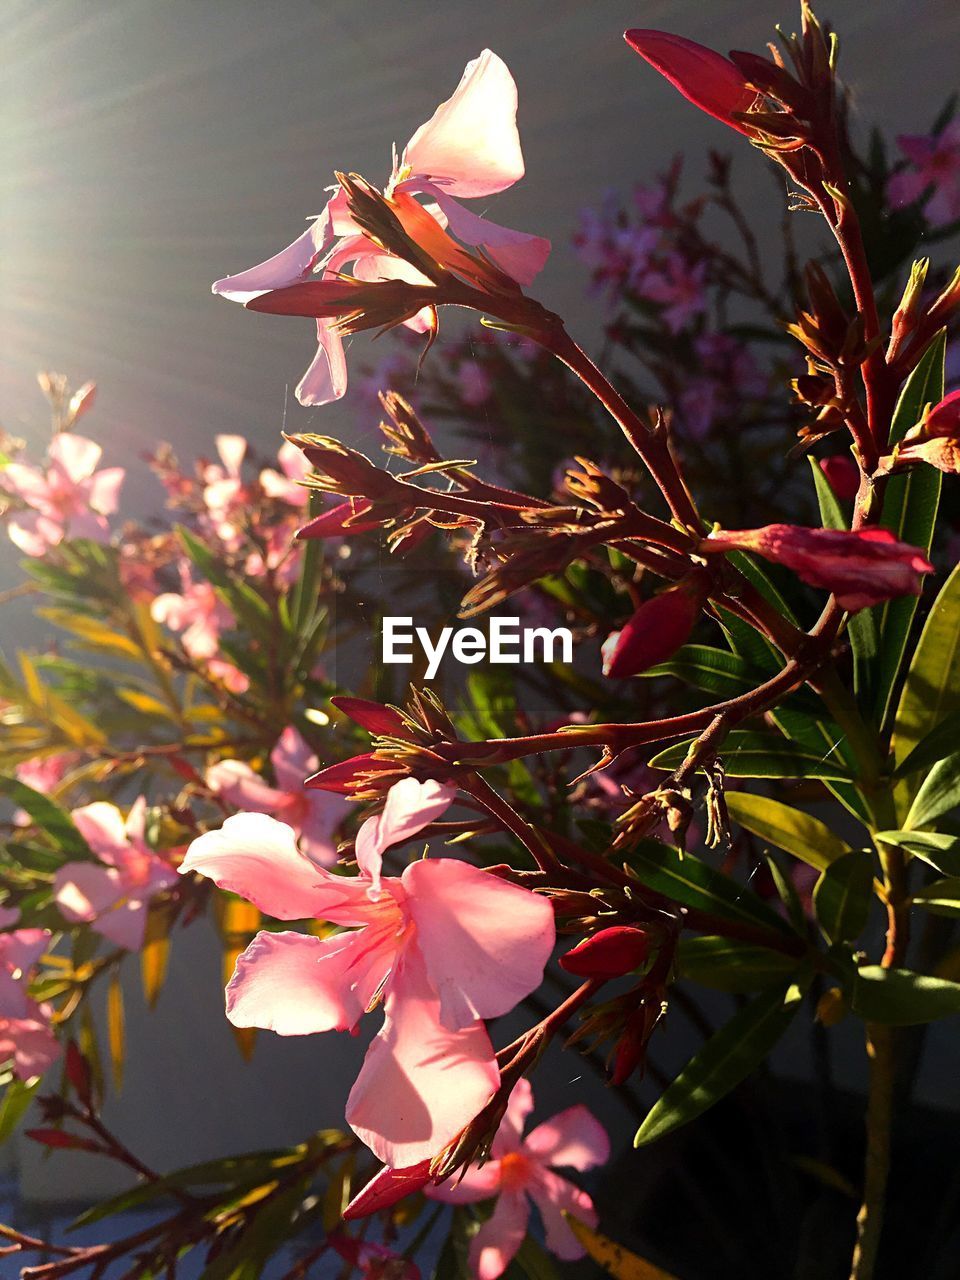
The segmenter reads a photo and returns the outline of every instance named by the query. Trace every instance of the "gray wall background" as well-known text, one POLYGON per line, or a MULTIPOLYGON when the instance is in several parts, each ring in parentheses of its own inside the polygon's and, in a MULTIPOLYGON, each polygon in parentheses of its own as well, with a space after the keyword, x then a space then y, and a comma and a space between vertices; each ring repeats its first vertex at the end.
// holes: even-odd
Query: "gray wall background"
MULTIPOLYGON (((552 237, 556 249, 536 291, 546 304, 565 313, 573 332, 596 337, 599 312, 582 295, 584 276, 567 247, 580 208, 608 188, 654 177, 676 152, 733 147, 734 136, 690 108, 628 50, 619 36, 625 26, 666 27, 720 48, 761 48, 777 20, 790 30, 798 17, 790 0, 593 0, 488 0, 484 3, 370 0, 2 0, 0 296, 0 422, 38 447, 47 439, 46 417, 33 377, 41 366, 99 381, 98 409, 84 425, 104 444, 107 460, 138 470, 135 457, 159 439, 171 439, 184 458, 210 451, 217 432, 242 431, 265 450, 276 445, 286 405, 288 428, 343 432, 362 445, 374 432, 351 401, 318 412, 297 407, 291 393, 312 351, 309 323, 250 315, 209 295, 210 281, 263 259, 289 241, 320 206, 334 167, 355 168, 377 182, 386 176, 390 154, 455 86, 465 62, 487 44, 507 60, 519 85, 527 179, 489 205, 497 220, 552 237)), ((142 1010, 131 982, 129 1082, 109 1116, 144 1158, 166 1167, 250 1146, 294 1141, 314 1126, 337 1122, 362 1046, 341 1036, 288 1042, 263 1034, 253 1064, 241 1067, 224 1020, 216 950, 203 925, 175 948, 172 978, 154 1015, 142 1010)), ((860 119, 896 131, 923 131, 956 83, 960 9, 954 0, 826 0, 818 8, 843 31, 842 64, 860 119)), ((96 1196, 113 1180, 85 1157, 40 1163, 24 1146, 25 1191, 36 1198, 96 1196)), ((935 1037, 924 1093, 930 1101, 953 1102, 960 1051, 935 1037)), ((738 165, 745 191, 774 222, 780 211, 763 160, 744 149, 738 165)), ((570 1054, 543 1097, 545 1111, 579 1097, 581 1063, 570 1054)), ((127 513, 153 509, 160 495, 148 476, 131 474, 126 493, 127 513)), ((8 616, 0 622, 4 649, 30 636, 25 624, 8 616)), ((18 580, 13 548, 0 545, 0 587, 18 580)), ((616 1103, 599 1088, 594 1101, 610 1125, 624 1125, 616 1103)), ((798 1044, 787 1050, 788 1069, 803 1072, 806 1054, 798 1044)))

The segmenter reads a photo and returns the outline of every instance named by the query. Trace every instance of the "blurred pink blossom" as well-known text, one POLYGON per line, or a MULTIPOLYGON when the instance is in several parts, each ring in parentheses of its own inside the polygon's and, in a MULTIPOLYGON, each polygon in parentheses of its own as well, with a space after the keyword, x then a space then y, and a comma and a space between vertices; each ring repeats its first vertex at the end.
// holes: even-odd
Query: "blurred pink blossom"
POLYGON ((898 138, 899 145, 909 162, 909 167, 891 176, 888 188, 889 197, 896 204, 909 204, 919 200, 929 188, 932 192, 924 207, 924 213, 931 225, 938 226, 950 223, 960 218, 960 120, 954 119, 937 135, 903 135, 898 138))
POLYGON ((531 1200, 538 1209, 544 1222, 547 1249, 563 1260, 576 1260, 586 1253, 566 1221, 565 1213, 593 1227, 598 1220, 591 1197, 554 1171, 558 1166, 584 1171, 607 1162, 611 1149, 607 1133, 584 1105, 574 1105, 522 1136, 525 1122, 533 1108, 533 1094, 529 1082, 522 1078, 514 1089, 486 1164, 469 1166, 462 1178, 424 1188, 427 1197, 454 1204, 468 1204, 497 1197, 495 1209, 470 1243, 469 1263, 476 1280, 498 1280, 513 1259, 527 1232, 531 1200))
POLYGON ((270 756, 277 786, 270 786, 245 761, 225 759, 213 765, 206 772, 206 784, 229 806, 243 811, 269 814, 291 826, 299 834, 301 850, 316 863, 329 867, 337 861, 337 849, 334 832, 352 806, 344 797, 303 788, 304 779, 318 770, 319 762, 307 743, 294 727, 288 726, 280 736, 270 756))
POLYGON ((306 506, 309 500, 310 490, 300 482, 311 473, 312 467, 301 450, 290 441, 284 441, 278 451, 279 472, 272 469, 263 469, 260 474, 260 483, 264 492, 268 497, 280 499, 297 507, 306 506))
MULTIPOLYGON (((0 1062, 12 1059, 14 1074, 24 1081, 42 1075, 60 1056, 60 1047, 51 1029, 52 1008, 48 1005, 36 1003, 27 993, 31 971, 47 949, 51 936, 47 929, 26 928, 0 934, 0 1062)), ((6 929, 20 918, 18 909, 0 907, 0 929, 6 929)))
POLYGON ((258 1026, 286 1036, 355 1029, 364 1012, 383 1000, 386 1021, 371 1045, 347 1103, 346 1118, 360 1138, 390 1167, 408 1167, 437 1153, 481 1110, 499 1085, 499 1072, 482 1019, 502 1015, 538 986, 555 937, 552 907, 543 899, 455 859, 416 859, 398 878, 382 876, 382 854, 390 846, 410 839, 443 814, 455 797, 454 787, 407 777, 390 788, 384 810, 363 823, 356 839, 357 877, 337 875, 318 867, 297 849, 294 829, 263 814, 239 814, 192 842, 180 870, 209 876, 222 888, 241 895, 278 920, 317 917, 347 930, 322 939, 293 932, 261 932, 240 957, 227 991, 227 1016, 236 1026, 258 1026))
POLYGON ((149 904, 152 898, 177 882, 177 874, 170 862, 154 853, 145 842, 146 801, 141 796, 131 808, 125 821, 118 807, 106 802, 96 802, 72 811, 73 821, 102 865, 89 861, 69 862, 56 871, 53 900, 68 921, 90 923, 94 931, 126 950, 137 951, 143 946, 149 904))
POLYGON ((31 509, 15 512, 8 520, 8 533, 15 545, 27 555, 39 557, 66 538, 85 538, 104 543, 110 534, 106 517, 116 511, 125 469, 117 467, 96 470, 102 454, 101 446, 87 438, 61 431, 48 446, 46 469, 24 463, 10 462, 0 473, 0 487, 20 499, 31 509))
POLYGON ((218 653, 220 631, 231 627, 234 622, 233 613, 219 600, 211 583, 192 581, 189 566, 184 562, 180 563, 181 589, 180 593, 164 593, 156 597, 151 606, 151 617, 181 635, 181 642, 186 653, 193 659, 202 660, 212 658, 218 653))

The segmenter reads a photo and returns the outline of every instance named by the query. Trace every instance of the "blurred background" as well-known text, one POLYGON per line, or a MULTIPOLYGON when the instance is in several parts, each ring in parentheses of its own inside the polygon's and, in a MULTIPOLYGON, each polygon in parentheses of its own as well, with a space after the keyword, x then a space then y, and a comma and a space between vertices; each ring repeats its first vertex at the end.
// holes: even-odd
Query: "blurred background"
MULTIPOLYGON (((555 252, 534 291, 588 347, 601 341, 601 306, 586 296, 586 272, 569 247, 580 212, 608 191, 655 177, 682 150, 695 188, 707 148, 731 145, 722 127, 688 107, 622 43, 624 26, 663 27, 719 48, 761 48, 778 21, 791 30, 799 18, 791 1, 687 0, 486 0, 485 4, 324 0, 2 0, 0 278, 0 424, 39 452, 49 433, 35 372, 45 367, 99 383, 94 435, 104 446, 106 463, 127 465, 126 512, 156 508, 162 495, 151 474, 131 461, 164 438, 186 458, 212 451, 217 433, 241 433, 267 453, 280 443, 279 430, 330 432, 369 449, 377 421, 356 380, 341 404, 307 411, 292 392, 314 349, 311 322, 252 315, 211 296, 210 282, 262 260, 293 239, 322 204, 335 167, 357 170, 376 183, 387 179, 391 154, 454 88, 466 61, 488 45, 506 60, 518 83, 527 179, 488 205, 496 220, 552 238, 555 252)), ((127 1086, 106 1117, 145 1159, 163 1168, 254 1146, 290 1143, 317 1126, 336 1123, 364 1045, 344 1037, 292 1042, 262 1034, 252 1063, 242 1067, 223 1016, 217 943, 197 927, 174 950, 174 970, 155 1014, 146 1013, 135 982, 128 993, 130 1059, 127 1086)), ((855 131, 876 123, 889 134, 926 131, 956 82, 960 9, 955 0, 824 0, 817 11, 842 27, 842 72, 852 91, 855 131)), ((115 1185, 88 1157, 50 1164, 23 1144, 22 1194, 33 1206, 94 1198, 115 1185)), ((932 1031, 918 1097, 931 1105, 956 1107, 960 1044, 932 1031)), ((757 153, 738 157, 737 189, 778 228, 783 186, 757 153)), ((563 1071, 543 1072, 543 1114, 581 1097, 583 1064, 568 1054, 563 1071)), ((677 1152, 659 1147, 631 1158, 629 1177, 648 1184, 669 1176, 677 1152)), ((796 1081, 813 1078, 811 1046, 798 1037, 781 1047, 778 1064, 796 1081)), ((631 1132, 622 1104, 597 1082, 591 1104, 613 1131, 631 1132)), ((11 612, 0 619, 3 649, 29 642, 24 616, 11 612)), ((848 1072, 840 1056, 839 1081, 855 1076, 863 1049, 851 1028, 848 1072)), ((678 1030, 669 1050, 681 1062, 696 1042, 678 1030)), ((13 549, 7 544, 0 588, 18 579, 13 549)))

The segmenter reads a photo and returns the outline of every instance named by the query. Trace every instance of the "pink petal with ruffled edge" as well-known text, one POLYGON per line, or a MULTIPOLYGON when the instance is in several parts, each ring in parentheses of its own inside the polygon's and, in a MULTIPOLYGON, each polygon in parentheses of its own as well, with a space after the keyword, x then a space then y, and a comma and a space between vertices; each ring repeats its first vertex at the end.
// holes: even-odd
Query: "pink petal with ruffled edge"
POLYGON ((348 383, 347 363, 342 340, 339 334, 323 320, 317 320, 317 353, 298 384, 295 394, 299 404, 306 406, 319 406, 342 398, 346 391, 348 383))
POLYGON ((584 1256, 585 1251, 571 1230, 562 1214, 567 1213, 591 1227, 597 1226, 597 1215, 590 1196, 549 1169, 539 1168, 526 1189, 542 1215, 546 1233, 546 1248, 562 1260, 574 1260, 584 1256))
POLYGON ((392 845, 410 838, 443 814, 456 797, 456 788, 433 780, 421 781, 408 776, 390 787, 383 811, 366 820, 359 829, 355 845, 357 862, 362 872, 370 879, 372 891, 379 891, 383 852, 392 845))
POLYGON ((453 859, 419 860, 406 868, 400 881, 408 895, 408 911, 417 928, 417 939, 431 979, 440 996, 442 1022, 451 1029, 468 1026, 475 1018, 490 1018, 506 1013, 539 985, 555 941, 554 913, 549 901, 526 890, 507 883, 465 863, 453 859))
POLYGON ((582 1171, 604 1164, 610 1157, 610 1142, 606 1131, 584 1105, 578 1104, 559 1113, 535 1128, 528 1136, 523 1145, 524 1152, 544 1165, 566 1167, 582 1171))
POLYGON ((443 181, 450 193, 466 197, 490 195, 508 188, 524 175, 524 165, 516 122, 518 99, 516 84, 504 62, 488 48, 469 62, 453 95, 439 106, 430 119, 418 128, 405 147, 401 163, 423 178, 443 181))
POLYGON ((508 1192, 500 1195, 491 1217, 480 1228, 470 1245, 469 1258, 472 1271, 478 1280, 498 1280, 509 1265, 523 1241, 526 1234, 529 1218, 529 1204, 523 1192, 508 1192))
POLYGON ((439 1001, 429 982, 423 960, 415 945, 408 944, 390 981, 383 1028, 372 1043, 348 1100, 345 1117, 358 1136, 385 1164, 403 1169, 437 1153, 483 1108, 498 1087, 499 1073, 486 1029, 480 1022, 452 1033, 439 1022, 439 1001))
POLYGON ((299 852, 292 827, 260 813, 242 813, 227 819, 220 829, 206 833, 192 842, 179 869, 181 875, 194 871, 213 880, 220 888, 236 893, 276 919, 287 920, 316 917, 344 925, 365 924, 374 909, 366 896, 366 883, 324 871, 299 852))
POLYGON ((234 760, 222 760, 206 769, 205 778, 207 786, 230 806, 244 811, 270 813, 282 806, 286 798, 283 792, 270 786, 245 762, 234 760))
POLYGON ((395 955, 392 940, 371 929, 339 935, 324 940, 293 932, 259 933, 237 960, 235 972, 226 990, 226 1016, 236 1027, 258 1027, 285 1036, 307 1035, 334 1030, 350 1030, 357 1024, 389 971, 395 955))

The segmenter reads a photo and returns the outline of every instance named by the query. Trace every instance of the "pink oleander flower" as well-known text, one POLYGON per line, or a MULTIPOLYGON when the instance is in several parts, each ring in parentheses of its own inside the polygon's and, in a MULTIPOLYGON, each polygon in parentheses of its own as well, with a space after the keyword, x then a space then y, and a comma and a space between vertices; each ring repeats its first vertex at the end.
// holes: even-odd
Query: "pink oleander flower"
POLYGON ((672 334, 680 333, 695 317, 703 312, 706 306, 705 286, 706 278, 706 263, 690 264, 679 253, 671 253, 655 273, 646 278, 643 282, 641 291, 643 296, 661 305, 663 320, 672 334))
POLYGON ((138 951, 143 947, 149 904, 154 897, 177 883, 177 873, 171 863, 151 850, 145 841, 146 800, 141 796, 132 806, 125 821, 118 807, 106 802, 96 802, 72 811, 73 821, 101 863, 78 861, 65 864, 56 872, 53 898, 62 915, 69 921, 89 923, 95 932, 128 951, 138 951))
MULTIPOLYGON (((14 1074, 24 1081, 41 1075, 60 1057, 61 1049, 51 1029, 52 1008, 31 999, 28 993, 29 975, 47 948, 51 935, 47 929, 26 928, 0 934, 0 1063, 12 1059, 14 1074)), ((19 919, 19 910, 0 906, 0 929, 7 929, 19 919)))
POLYGON ((30 510, 14 512, 7 522, 9 536, 16 546, 28 556, 40 557, 66 538, 85 538, 104 543, 110 535, 107 517, 117 510, 120 489, 125 473, 123 468, 116 467, 96 470, 102 454, 101 446, 86 438, 61 431, 48 446, 46 469, 13 461, 0 471, 0 487, 23 501, 30 510))
POLYGON ((343 927, 343 931, 323 939, 294 932, 260 932, 239 959, 226 993, 227 1016, 235 1026, 264 1028, 282 1035, 304 1035, 355 1028, 365 1012, 383 1001, 385 1017, 347 1101, 346 1119, 363 1142, 390 1167, 407 1167, 436 1154, 484 1107, 499 1085, 499 1072, 483 1019, 502 1015, 538 986, 555 937, 552 907, 544 899, 455 859, 416 859, 396 878, 381 875, 384 850, 412 838, 443 814, 455 797, 454 787, 407 778, 391 787, 383 811, 363 822, 355 841, 359 876, 337 875, 317 866, 297 849, 294 829, 263 814, 238 814, 192 843, 179 870, 200 873, 280 921, 314 917, 343 927))
POLYGON ((233 664, 219 658, 210 658, 206 664, 206 674, 213 681, 220 684, 230 693, 239 694, 246 692, 250 685, 249 677, 233 664))
POLYGON ((808 584, 832 592, 843 609, 853 612, 899 596, 921 594, 923 575, 933 571, 933 566, 919 548, 897 541, 888 530, 877 528, 856 531, 817 529, 778 524, 754 530, 738 531, 717 530, 700 543, 700 551, 705 554, 735 549, 752 552, 789 568, 808 584))
MULTIPOLYGON (((421 194, 432 202, 424 208, 441 227, 448 228, 464 244, 481 248, 483 254, 520 284, 528 284, 543 267, 550 248, 548 240, 504 228, 470 211, 452 197, 481 198, 504 190, 523 177, 524 167, 516 124, 517 90, 506 64, 488 49, 469 63, 455 92, 412 137, 395 163, 384 195, 402 201, 421 194)), ((354 281, 398 280, 429 285, 430 281, 410 264, 385 251, 366 236, 350 215, 344 191, 336 187, 323 212, 295 242, 262 264, 214 283, 212 292, 246 305, 264 294, 310 281, 338 281, 348 266, 354 281)), ((295 392, 303 405, 320 405, 343 397, 347 386, 347 371, 342 339, 333 317, 316 320, 318 352, 295 392)), ((403 322, 417 331, 427 332, 433 319, 422 311, 403 322)))
POLYGON ((705 598, 707 583, 702 577, 696 576, 685 580, 642 603, 621 630, 610 634, 602 647, 603 675, 614 678, 622 678, 639 674, 672 656, 687 640, 699 616, 705 598))
POLYGON ((754 137, 756 131, 735 117, 752 109, 759 96, 733 62, 712 50, 680 36, 656 30, 633 29, 625 32, 624 37, 630 46, 673 85, 683 96, 713 118, 750 137, 754 137))
POLYGON ((281 470, 263 469, 259 476, 261 488, 268 497, 279 499, 297 507, 307 506, 311 491, 301 483, 311 472, 312 467, 302 451, 288 439, 278 450, 278 463, 281 470))
POLYGON ((189 566, 184 562, 180 564, 181 589, 179 593, 163 593, 155 598, 151 606, 151 617, 181 635, 181 642, 185 651, 191 658, 201 661, 214 657, 218 653, 220 632, 234 625, 234 617, 229 608, 219 600, 211 583, 192 581, 189 566))
POLYGON ((954 119, 937 135, 903 135, 898 138, 899 146, 910 163, 910 167, 892 176, 888 185, 889 198, 896 204, 910 204, 920 199, 928 189, 931 193, 924 206, 924 215, 933 226, 948 224, 960 218, 960 120, 954 119))
MULTIPOLYGON (((76 752, 60 752, 33 757, 18 764, 15 769, 15 775, 19 781, 43 795, 48 795, 60 782, 68 770, 77 762, 78 756, 76 752)), ((20 826, 28 825, 33 821, 24 810, 18 810, 14 816, 14 824, 20 826)))
POLYGON ((585 1252, 563 1216, 565 1212, 594 1228, 598 1221, 591 1197, 554 1171, 559 1167, 584 1171, 607 1162, 611 1144, 602 1126, 582 1104, 571 1107, 522 1136, 525 1122, 533 1108, 532 1088, 523 1078, 513 1090, 503 1121, 493 1142, 490 1161, 481 1166, 471 1165, 460 1181, 455 1178, 439 1186, 427 1186, 426 1196, 456 1205, 498 1198, 493 1213, 471 1241, 469 1257, 470 1267, 477 1280, 497 1280, 507 1268, 527 1234, 531 1200, 543 1219, 548 1250, 565 1261, 583 1257, 585 1252))
POLYGON ((231 807, 244 811, 270 814, 292 827, 299 836, 301 849, 314 862, 326 866, 334 865, 338 856, 334 832, 353 805, 343 797, 304 789, 304 779, 317 771, 319 761, 298 731, 290 725, 280 736, 270 756, 276 780, 276 787, 269 785, 246 763, 238 760, 222 760, 208 768, 205 779, 209 788, 231 807))

